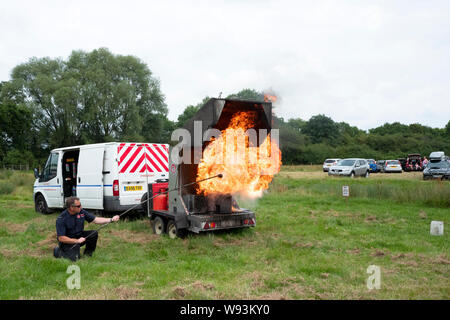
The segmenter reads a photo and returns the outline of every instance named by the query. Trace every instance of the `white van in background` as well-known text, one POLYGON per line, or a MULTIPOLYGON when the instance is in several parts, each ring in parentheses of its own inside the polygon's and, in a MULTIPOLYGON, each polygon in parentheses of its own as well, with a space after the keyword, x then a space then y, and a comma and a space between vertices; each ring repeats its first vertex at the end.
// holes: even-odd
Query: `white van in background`
POLYGON ((41 174, 35 169, 36 178, 33 195, 36 211, 44 214, 49 212, 53 209, 64 209, 65 198, 72 196, 79 197, 83 208, 113 212, 124 211, 140 203, 148 188, 148 184, 161 179, 168 179, 168 145, 164 144, 111 142, 60 148, 52 150, 41 174))

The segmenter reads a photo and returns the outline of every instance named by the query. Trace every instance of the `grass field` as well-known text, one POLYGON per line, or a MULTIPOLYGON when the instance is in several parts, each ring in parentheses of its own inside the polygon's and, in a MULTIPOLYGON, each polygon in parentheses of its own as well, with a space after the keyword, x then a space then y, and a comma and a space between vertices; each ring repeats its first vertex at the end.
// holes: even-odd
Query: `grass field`
MULTIPOLYGON (((68 267, 74 263, 67 260, 53 258, 52 249, 56 242, 55 221, 58 213, 43 216, 35 213, 32 198, 32 173, 0 172, 0 299, 450 299, 450 259, 448 230, 441 236, 430 236, 430 221, 435 220, 443 221, 446 229, 449 225, 450 201, 450 182, 422 181, 420 174, 372 174, 368 179, 331 178, 321 171, 321 166, 286 166, 274 180, 268 192, 259 201, 240 203, 241 207, 251 208, 256 212, 257 226, 252 229, 191 235, 184 239, 172 239, 152 235, 148 220, 121 221, 101 230, 97 250, 92 258, 84 258, 75 263, 81 270, 81 289, 69 290, 66 285, 68 267), (381 289, 367 289, 367 268, 372 265, 379 266, 381 273, 381 289), (341 196, 342 185, 350 185, 350 198, 346 202, 341 196)), ((86 230, 98 227, 87 225, 86 230)))

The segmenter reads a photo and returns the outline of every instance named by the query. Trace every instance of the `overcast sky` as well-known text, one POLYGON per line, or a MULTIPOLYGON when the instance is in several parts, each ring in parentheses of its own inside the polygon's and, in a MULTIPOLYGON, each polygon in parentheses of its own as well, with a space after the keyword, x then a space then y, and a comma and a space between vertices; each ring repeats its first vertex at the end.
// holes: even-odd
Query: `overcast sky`
POLYGON ((324 114, 339 122, 344 121, 363 129, 374 128, 387 122, 416 123, 443 128, 450 119, 450 1, 364 1, 360 0, 334 1, 136 1, 18 1, 0 1, 0 81, 8 81, 13 67, 34 57, 68 58, 72 50, 90 50, 106 46, 113 54, 134 55, 141 59, 159 80, 169 109, 169 118, 174 121, 187 105, 199 103, 205 96, 217 97, 221 91, 223 96, 248 88, 260 91, 271 89, 281 98, 275 113, 287 119, 297 117, 307 120, 313 115, 324 114))

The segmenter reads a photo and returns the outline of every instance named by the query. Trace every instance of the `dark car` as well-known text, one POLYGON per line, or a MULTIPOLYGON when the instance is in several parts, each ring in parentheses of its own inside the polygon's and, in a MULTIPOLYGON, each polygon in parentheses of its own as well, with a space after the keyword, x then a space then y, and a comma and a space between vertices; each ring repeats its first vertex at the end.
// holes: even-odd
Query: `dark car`
POLYGON ((430 161, 427 165, 423 171, 423 178, 424 180, 433 179, 449 180, 450 178, 450 162, 445 159, 441 159, 443 160, 430 160, 430 161))
POLYGON ((397 159, 400 163, 403 171, 406 171, 406 165, 407 159, 405 158, 399 158, 397 159))
POLYGON ((378 160, 377 162, 376 160, 377 170, 379 172, 384 172, 384 168, 386 164, 386 160, 378 160))

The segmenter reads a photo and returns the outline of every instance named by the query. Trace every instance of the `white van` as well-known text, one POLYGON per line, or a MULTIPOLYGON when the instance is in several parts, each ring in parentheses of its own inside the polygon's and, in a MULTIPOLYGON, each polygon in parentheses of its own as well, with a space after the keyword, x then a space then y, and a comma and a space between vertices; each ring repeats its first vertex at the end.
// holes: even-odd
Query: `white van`
POLYGON ((41 174, 35 169, 36 180, 34 184, 34 199, 36 211, 44 214, 49 212, 53 209, 63 209, 66 197, 75 196, 80 198, 83 208, 113 212, 124 211, 140 203, 144 195, 147 191, 148 183, 152 183, 162 179, 168 179, 168 144, 136 143, 112 142, 60 148, 52 150, 41 174))

